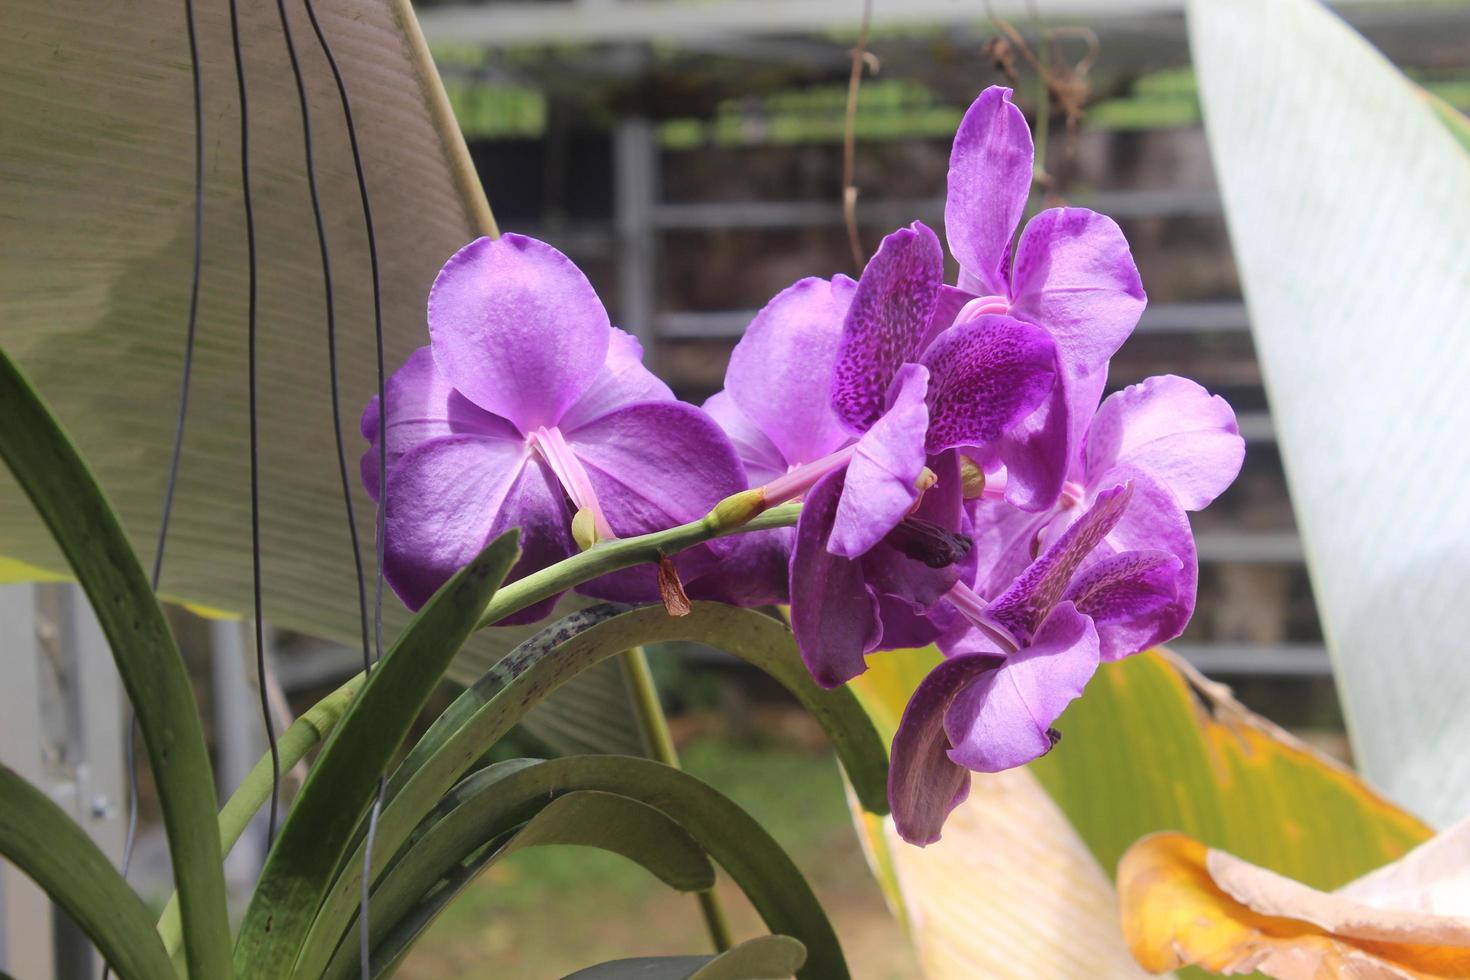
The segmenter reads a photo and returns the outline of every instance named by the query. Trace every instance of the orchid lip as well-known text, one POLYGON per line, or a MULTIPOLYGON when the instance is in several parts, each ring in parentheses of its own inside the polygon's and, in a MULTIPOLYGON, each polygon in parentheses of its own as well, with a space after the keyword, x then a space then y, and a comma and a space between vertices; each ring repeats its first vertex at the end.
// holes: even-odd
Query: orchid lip
POLYGON ((795 467, 787 473, 762 486, 763 502, 766 507, 772 507, 800 497, 813 487, 822 477, 848 464, 857 448, 855 444, 813 461, 795 467))
POLYGON ((958 324, 976 319, 982 315, 993 314, 1007 315, 1010 310, 1010 304, 1007 297, 998 295, 988 295, 971 300, 964 305, 956 316, 954 322, 958 324))
POLYGON ((616 537, 607 520, 585 468, 566 441, 559 428, 542 426, 533 430, 527 438, 527 443, 551 468, 577 509, 587 511, 592 517, 598 540, 608 540, 616 537))
POLYGON ((964 618, 998 644, 1007 654, 1016 652, 1022 645, 1008 629, 988 615, 988 608, 990 603, 962 582, 956 582, 944 597, 964 618))

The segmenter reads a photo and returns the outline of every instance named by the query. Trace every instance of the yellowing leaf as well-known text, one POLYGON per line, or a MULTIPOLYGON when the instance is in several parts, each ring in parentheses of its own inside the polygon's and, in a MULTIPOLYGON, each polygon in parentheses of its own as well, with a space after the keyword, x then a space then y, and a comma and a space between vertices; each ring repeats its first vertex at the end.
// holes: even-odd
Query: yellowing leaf
POLYGON ((1054 751, 1030 767, 1105 867, 1112 869, 1130 843, 1155 830, 1179 830, 1317 887, 1333 887, 1397 858, 1431 835, 1428 827, 1375 792, 1350 769, 1326 757, 1236 702, 1225 686, 1209 681, 1166 651, 1153 651, 1103 666, 1085 692, 1056 723, 1064 738, 1054 751))
MULTIPOLYGON (((852 810, 864 848, 889 901, 907 927, 927 980, 959 980, 975 977, 1144 977, 1130 956, 1119 932, 1117 902, 1107 875, 1051 799, 1027 770, 1015 771, 975 777, 969 799, 949 816, 942 840, 923 849, 898 839, 891 818, 876 818, 853 803, 852 810)), ((881 731, 890 739, 911 691, 939 656, 933 650, 888 652, 870 660, 870 669, 851 685, 881 731)))
MULTIPOLYGON (((1328 759, 1238 704, 1223 686, 1209 681, 1166 652, 1153 651, 1102 667, 1091 685, 1057 722, 1064 738, 1053 752, 1024 771, 974 779, 970 800, 952 814, 940 843, 923 850, 900 844, 889 829, 870 818, 858 822, 881 884, 904 916, 929 976, 1128 976, 1138 968, 1123 955, 1115 900, 1105 878, 1129 844, 1145 833, 1180 829, 1321 886, 1333 886, 1406 853, 1431 834, 1425 825, 1376 794, 1347 768, 1328 759), (1080 968, 1072 958, 1087 953, 1080 968)), ((909 695, 939 655, 931 650, 877 654, 852 687, 881 730, 891 738, 909 695)), ((1173 962, 1155 961, 1149 967, 1169 970, 1173 962)))
MULTIPOLYGON (((1334 894, 1319 891, 1177 833, 1155 834, 1136 843, 1120 862, 1118 881, 1125 936, 1138 962, 1153 971, 1193 964, 1223 974, 1257 970, 1282 980, 1310 980, 1331 975, 1359 978, 1470 978, 1470 920, 1436 912, 1432 889, 1418 892, 1401 887, 1438 864, 1430 879, 1465 878, 1464 825, 1457 829, 1462 840, 1446 844, 1437 838, 1400 863, 1411 870, 1395 874, 1395 864, 1334 894), (1441 859, 1452 848, 1462 862, 1446 869, 1441 859)), ((1466 892, 1462 885, 1453 892, 1463 902, 1466 892)))

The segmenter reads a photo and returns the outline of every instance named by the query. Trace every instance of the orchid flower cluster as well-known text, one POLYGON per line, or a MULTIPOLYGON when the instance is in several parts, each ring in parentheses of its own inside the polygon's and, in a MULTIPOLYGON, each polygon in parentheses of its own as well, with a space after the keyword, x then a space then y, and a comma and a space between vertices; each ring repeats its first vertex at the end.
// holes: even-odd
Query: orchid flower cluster
MULTIPOLYGON (((663 530, 698 518, 743 491, 755 510, 801 499, 797 525, 712 540, 678 554, 673 570, 688 596, 744 605, 786 604, 800 653, 817 683, 835 687, 861 674, 871 653, 936 644, 944 657, 913 693, 892 746, 888 797, 900 835, 918 845, 937 840, 948 813, 967 796, 971 772, 1003 771, 1043 756, 1059 740, 1053 724, 1102 663, 1178 637, 1193 611, 1198 566, 1187 512, 1203 508, 1236 478, 1245 450, 1230 406, 1183 377, 1153 377, 1101 400, 1110 358, 1133 330, 1147 301, 1126 240, 1113 220, 1081 207, 1042 210, 1016 235, 1034 176, 1031 134, 1008 89, 989 87, 966 112, 953 144, 944 223, 959 280, 944 283, 944 246, 920 221, 887 235, 859 278, 802 279, 772 298, 733 350, 723 389, 699 408, 681 402, 643 366, 638 341, 615 327, 584 275, 552 246, 518 235, 473 241, 449 260, 433 285, 428 304, 429 345, 414 353, 363 413, 363 480, 375 500, 383 500, 386 580, 415 609, 498 533, 517 526, 523 550, 513 580, 605 540, 663 530), (378 454, 385 454, 386 487, 377 486, 378 454)), ((643 565, 579 585, 588 595, 625 601, 656 601, 655 571, 643 565)), ((513 617, 527 623, 548 614, 554 597, 513 617)))

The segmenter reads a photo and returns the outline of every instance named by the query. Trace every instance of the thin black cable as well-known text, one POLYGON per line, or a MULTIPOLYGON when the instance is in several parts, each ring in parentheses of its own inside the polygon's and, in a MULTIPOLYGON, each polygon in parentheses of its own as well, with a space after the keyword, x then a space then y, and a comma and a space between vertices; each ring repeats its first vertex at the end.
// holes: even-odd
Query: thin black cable
MULTIPOLYGON (((175 430, 150 581, 152 592, 158 593, 181 458, 188 407, 197 322, 201 276, 204 197, 204 136, 201 75, 193 0, 184 0, 185 15, 192 81, 195 160, 193 198, 194 206, 190 297, 175 430)), ((125 737, 125 760, 129 781, 128 817, 120 873, 126 880, 135 850, 138 821, 138 783, 136 767, 136 709, 130 706, 125 737)), ((110 963, 102 971, 102 980, 110 977, 110 963)))
POLYGON ((310 108, 304 80, 288 19, 284 0, 275 0, 297 93, 303 129, 304 155, 312 213, 318 242, 324 287, 329 378, 336 456, 356 577, 359 605, 363 663, 366 672, 372 667, 365 579, 343 437, 336 335, 336 320, 331 259, 316 171, 310 108))
MULTIPOLYGON (((373 665, 382 658, 382 618, 384 575, 384 519, 387 503, 386 460, 386 432, 385 355, 379 262, 371 204, 349 96, 344 79, 311 0, 303 0, 311 25, 334 78, 346 126, 363 213, 369 256, 373 297, 378 411, 377 458, 379 501, 375 522, 375 579, 373 616, 374 656, 369 663, 364 649, 364 671, 370 675, 373 665)), ((386 776, 380 773, 376 795, 369 816, 365 845, 359 916, 359 948, 361 976, 366 980, 371 976, 370 955, 369 905, 372 881, 371 868, 374 843, 386 787, 386 776)), ((361 566, 359 561, 359 584, 361 588, 361 566)))
POLYGON ((259 480, 259 446, 257 394, 257 261, 254 219, 250 180, 248 98, 239 24, 237 0, 229 0, 232 46, 240 107, 240 142, 241 180, 246 232, 248 271, 248 381, 250 462, 250 490, 253 608, 257 671, 263 724, 269 745, 272 764, 272 786, 268 825, 268 847, 274 841, 280 792, 280 758, 269 704, 265 666, 262 609, 259 480))

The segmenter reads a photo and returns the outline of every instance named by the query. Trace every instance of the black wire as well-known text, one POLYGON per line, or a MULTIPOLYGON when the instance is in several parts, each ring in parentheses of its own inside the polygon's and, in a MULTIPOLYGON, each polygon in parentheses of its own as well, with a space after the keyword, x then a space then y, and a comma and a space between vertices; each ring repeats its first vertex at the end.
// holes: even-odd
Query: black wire
POLYGON ((240 107, 240 133, 241 179, 246 233, 248 268, 248 372, 250 467, 250 492, 253 608, 257 671, 263 724, 269 745, 272 764, 272 786, 268 826, 268 846, 274 841, 280 792, 280 758, 269 704, 265 667, 262 609, 259 488, 259 446, 257 396, 257 263, 254 218, 250 179, 248 101, 244 62, 242 53, 237 0, 229 0, 232 46, 240 107))
MULTIPOLYGON (((196 333, 201 276, 204 197, 204 150, 202 86, 193 0, 184 0, 184 4, 192 81, 194 126, 194 201, 191 282, 185 344, 175 430, 150 581, 152 592, 158 593, 181 457, 187 414, 196 333)), ((125 760, 129 781, 128 818, 120 873, 126 880, 135 850, 138 821, 138 783, 136 767, 136 709, 130 706, 125 737, 125 760)), ((110 977, 110 965, 104 965, 102 980, 110 977)))
MULTIPOLYGON (((346 126, 363 213, 369 256, 373 296, 378 410, 378 474, 379 502, 375 522, 375 574, 373 620, 374 652, 370 662, 364 645, 364 671, 370 675, 373 665, 382 658, 382 630, 384 543, 384 518, 387 505, 385 359, 379 261, 371 206, 357 134, 346 84, 311 0, 303 0, 311 25, 334 78, 346 126)), ((359 916, 359 948, 361 976, 366 980, 370 977, 369 904, 372 880, 371 865, 376 832, 385 794, 386 778, 380 774, 376 795, 369 816, 365 846, 359 916)), ((361 591, 362 572, 359 559, 359 586, 361 591)), ((334 372, 334 411, 336 397, 334 372)), ((339 450, 340 454, 340 427, 338 423, 339 450)))
POLYGON ((302 120, 305 159, 309 193, 319 248, 324 288, 330 390, 336 455, 351 547, 356 573, 364 670, 372 669, 365 580, 343 436, 336 337, 336 320, 331 260, 315 166, 310 108, 303 76, 288 19, 284 0, 275 0, 296 87, 302 120))

